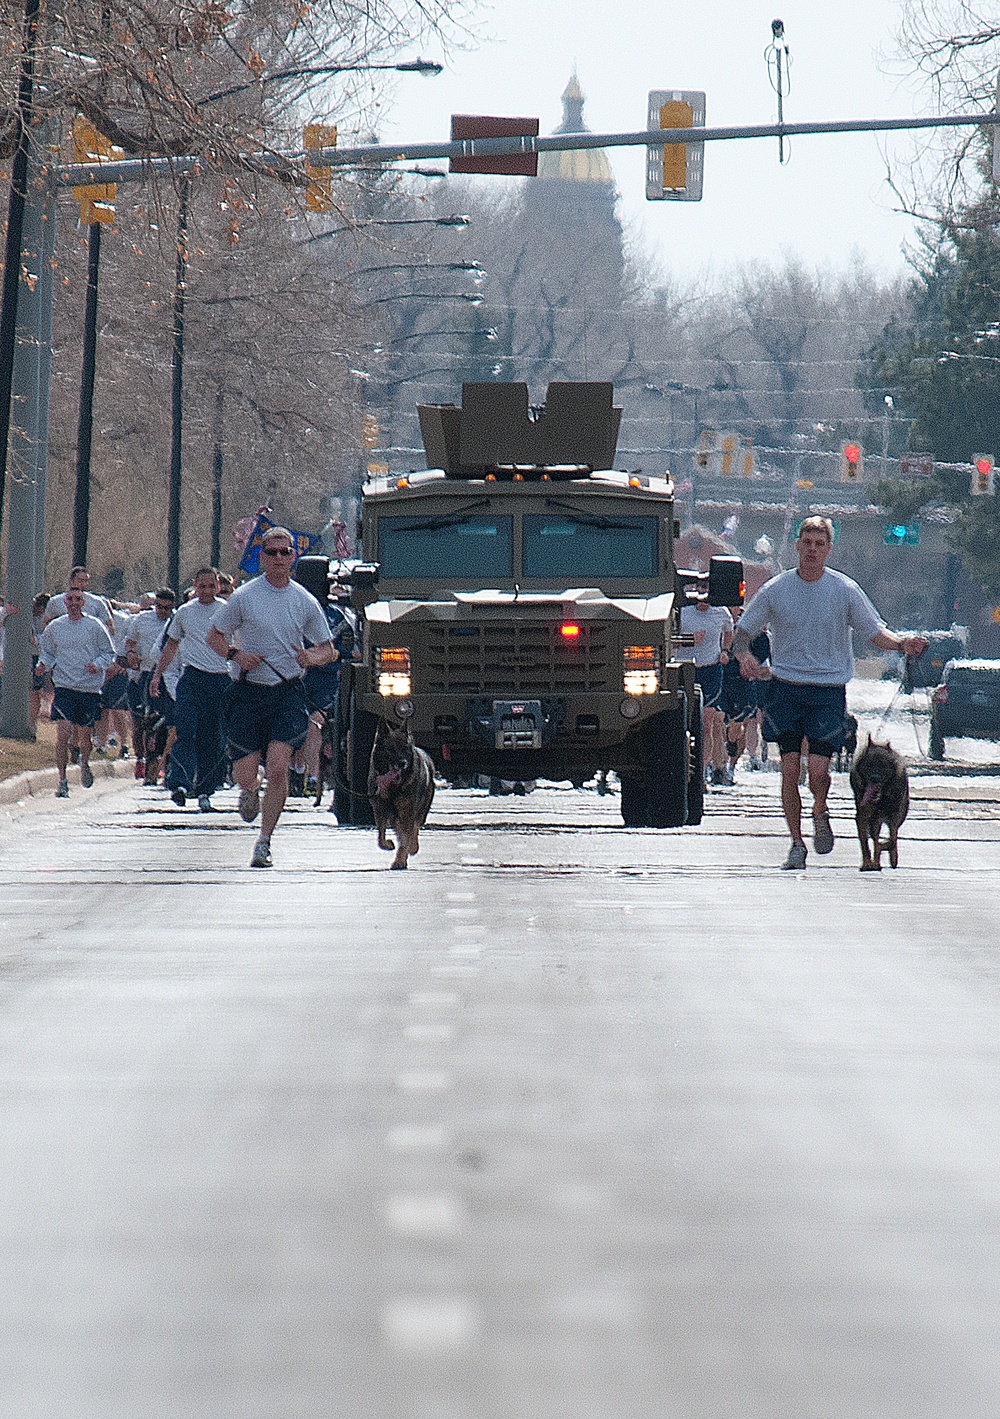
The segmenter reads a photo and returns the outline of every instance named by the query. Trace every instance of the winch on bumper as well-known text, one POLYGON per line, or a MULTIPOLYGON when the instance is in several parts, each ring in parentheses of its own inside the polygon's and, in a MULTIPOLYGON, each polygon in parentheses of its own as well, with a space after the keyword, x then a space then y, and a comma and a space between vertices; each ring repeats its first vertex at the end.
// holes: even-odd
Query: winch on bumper
POLYGON ((468 708, 467 723, 470 739, 487 744, 499 751, 537 750, 554 740, 557 728, 564 715, 564 706, 561 701, 523 700, 472 700, 468 708))

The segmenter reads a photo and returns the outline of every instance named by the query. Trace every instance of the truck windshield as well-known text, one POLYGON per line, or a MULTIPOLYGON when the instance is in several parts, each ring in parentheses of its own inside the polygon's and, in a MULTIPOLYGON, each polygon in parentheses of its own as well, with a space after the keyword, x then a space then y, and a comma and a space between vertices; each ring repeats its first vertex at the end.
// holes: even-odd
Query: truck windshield
POLYGON ((656 576, 658 520, 655 516, 591 517, 582 511, 577 517, 572 513, 554 513, 546 515, 525 515, 523 522, 523 575, 536 577, 589 575, 603 577, 656 576))
POLYGON ((392 516, 379 518, 379 560, 382 579, 405 578, 510 579, 513 575, 512 516, 469 516, 451 520, 392 516))

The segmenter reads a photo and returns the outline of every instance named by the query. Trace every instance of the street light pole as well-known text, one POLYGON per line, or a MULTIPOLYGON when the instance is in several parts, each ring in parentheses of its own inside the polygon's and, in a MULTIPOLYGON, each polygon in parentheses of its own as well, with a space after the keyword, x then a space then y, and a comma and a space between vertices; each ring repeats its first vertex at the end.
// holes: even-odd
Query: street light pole
POLYGON ((11 398, 17 331, 17 313, 22 264, 21 258, 24 211, 26 201, 33 101, 35 53, 41 0, 25 0, 22 51, 16 114, 18 138, 11 169, 0 319, 0 527, 2 525, 11 412, 11 398))
POLYGON ((171 459, 168 496, 168 583, 178 596, 180 589, 180 532, 182 477, 184 327, 187 266, 190 177, 185 173, 181 179, 178 218, 175 286, 173 304, 171 459))
POLYGON ((78 421, 73 533, 73 564, 85 565, 87 561, 91 491, 91 464, 94 391, 95 387, 101 236, 101 223, 93 222, 89 227, 88 250, 88 271, 86 293, 80 395, 78 421))

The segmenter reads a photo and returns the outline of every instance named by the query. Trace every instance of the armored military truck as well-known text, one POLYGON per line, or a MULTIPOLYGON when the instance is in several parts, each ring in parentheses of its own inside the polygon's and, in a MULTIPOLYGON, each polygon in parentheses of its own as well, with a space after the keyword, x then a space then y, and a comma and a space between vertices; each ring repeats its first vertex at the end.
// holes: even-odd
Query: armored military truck
MULTIPOLYGON (((691 662, 678 660, 679 613, 686 596, 707 592, 712 605, 735 605, 741 597, 742 566, 736 558, 714 558, 708 579, 675 568, 672 551, 675 532, 672 480, 613 467, 620 416, 610 383, 550 383, 544 404, 531 407, 525 383, 466 383, 460 405, 421 406, 419 413, 428 469, 374 479, 364 487, 362 518, 363 562, 349 574, 363 635, 363 661, 342 671, 334 808, 341 823, 371 822, 365 786, 377 719, 408 725, 413 741, 431 753, 439 776, 465 785, 481 776, 516 781, 543 779, 582 784, 600 770, 614 770, 621 782, 621 815, 626 826, 676 827, 701 821, 703 797, 700 696, 691 662)), ((304 558, 298 575, 314 591, 318 571, 304 558)))

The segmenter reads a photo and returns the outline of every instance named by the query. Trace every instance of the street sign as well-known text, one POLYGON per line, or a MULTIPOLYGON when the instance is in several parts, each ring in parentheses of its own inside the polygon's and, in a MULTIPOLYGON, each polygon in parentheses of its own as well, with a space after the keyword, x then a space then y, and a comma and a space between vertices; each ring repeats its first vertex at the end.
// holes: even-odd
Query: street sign
MULTIPOLYGON (((647 200, 699 201, 702 197, 704 157, 704 143, 694 142, 647 148, 647 200)), ((651 91, 648 97, 647 130, 705 127, 706 96, 704 91, 651 91)))
POLYGON ((900 476, 904 478, 925 477, 931 477, 934 472, 934 458, 932 453, 906 453, 900 456, 899 465, 900 476))
MULTIPOLYGON (((498 117, 474 115, 451 115, 451 141, 496 138, 538 137, 540 123, 537 118, 498 117)), ((449 157, 449 171, 462 173, 537 176, 537 152, 504 155, 492 155, 472 157, 449 157)))

